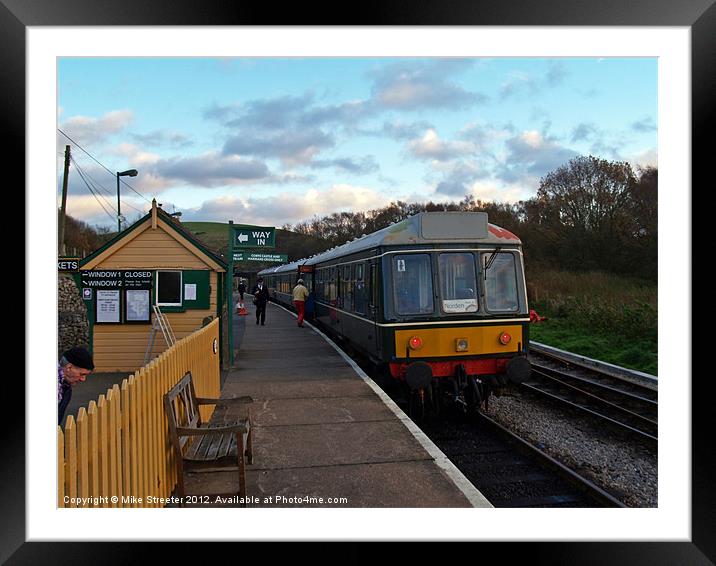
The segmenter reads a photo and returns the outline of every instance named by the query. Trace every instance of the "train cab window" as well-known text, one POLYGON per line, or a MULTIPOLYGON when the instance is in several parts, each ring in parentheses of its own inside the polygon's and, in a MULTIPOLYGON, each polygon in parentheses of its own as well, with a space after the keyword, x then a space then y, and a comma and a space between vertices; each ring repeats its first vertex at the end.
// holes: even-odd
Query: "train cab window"
POLYGON ((439 267, 441 302, 442 311, 446 313, 459 313, 476 312, 478 309, 477 284, 475 268, 475 259, 472 253, 441 253, 439 257, 439 267))
POLYGON ((485 285, 486 303, 488 311, 506 311, 515 312, 519 310, 519 305, 517 287, 517 274, 514 254, 496 252, 483 254, 483 268, 485 272, 485 285))
POLYGON ((393 257, 392 262, 394 289, 394 296, 396 313, 400 315, 415 315, 432 313, 434 309, 432 282, 431 257, 427 254, 401 254, 393 257))

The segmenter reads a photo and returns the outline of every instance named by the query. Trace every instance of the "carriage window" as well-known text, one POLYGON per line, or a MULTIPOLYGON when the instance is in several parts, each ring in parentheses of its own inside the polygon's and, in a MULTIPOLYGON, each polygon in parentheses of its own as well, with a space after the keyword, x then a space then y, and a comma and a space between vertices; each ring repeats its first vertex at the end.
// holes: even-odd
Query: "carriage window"
POLYGON ((457 313, 476 312, 478 308, 474 255, 470 253, 441 253, 439 257, 439 265, 441 300, 442 310, 446 313, 457 313))
POLYGON ((432 313, 434 309, 433 300, 431 265, 430 255, 426 254, 411 254, 407 255, 397 255, 392 258, 394 287, 394 296, 397 314, 410 315, 432 313))
POLYGON ((493 254, 483 254, 483 266, 486 270, 485 279, 487 309, 491 311, 517 311, 519 307, 517 291, 517 277, 514 253, 497 253, 493 254))
POLYGON ((364 265, 360 263, 355 265, 354 303, 355 301, 355 312, 362 314, 365 314, 366 292, 363 273, 364 269, 364 265))

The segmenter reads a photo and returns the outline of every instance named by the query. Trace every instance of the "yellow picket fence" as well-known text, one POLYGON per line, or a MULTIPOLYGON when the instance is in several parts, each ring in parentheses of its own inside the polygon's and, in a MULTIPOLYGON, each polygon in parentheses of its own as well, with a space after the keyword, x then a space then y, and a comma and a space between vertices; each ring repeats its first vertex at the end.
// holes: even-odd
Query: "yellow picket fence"
MULTIPOLYGON (((198 397, 220 397, 219 319, 215 319, 205 327, 179 341, 148 364, 89 404, 88 408, 80 408, 76 421, 72 415, 67 418, 64 431, 58 425, 57 436, 58 458, 58 507, 163 507, 161 499, 169 497, 176 484, 176 464, 168 436, 168 426, 163 407, 163 396, 190 370, 198 397)), ((209 420, 214 406, 200 407, 202 420, 209 420)))

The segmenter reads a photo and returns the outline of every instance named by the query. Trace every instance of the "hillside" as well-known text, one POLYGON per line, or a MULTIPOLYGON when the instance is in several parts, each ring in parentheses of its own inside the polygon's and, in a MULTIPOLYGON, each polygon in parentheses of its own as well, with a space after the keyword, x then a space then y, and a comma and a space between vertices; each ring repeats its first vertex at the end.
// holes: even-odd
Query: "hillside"
MULTIPOLYGON (((329 245, 319 238, 304 235, 277 228, 276 233, 276 247, 272 252, 278 254, 287 254, 290 261, 308 257, 326 249, 329 245)), ((182 222, 182 227, 188 230, 208 247, 223 257, 227 257, 228 223, 208 222, 182 222)), ((263 267, 260 263, 253 262, 245 262, 245 267, 263 267)))

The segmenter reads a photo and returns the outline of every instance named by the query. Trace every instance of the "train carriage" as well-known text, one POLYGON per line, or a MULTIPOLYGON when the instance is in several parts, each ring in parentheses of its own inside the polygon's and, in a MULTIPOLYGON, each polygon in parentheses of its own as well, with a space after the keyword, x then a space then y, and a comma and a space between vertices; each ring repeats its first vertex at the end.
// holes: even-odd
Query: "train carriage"
POLYGON ((309 287, 315 320, 330 334, 387 368, 392 378, 404 383, 421 413, 427 405, 437 410, 448 402, 475 411, 496 387, 525 380, 529 375, 528 349, 529 319, 521 241, 513 233, 488 223, 487 214, 478 212, 428 212, 415 215, 381 230, 302 261, 260 272, 271 288, 278 288, 272 298, 280 303, 291 305, 290 292, 300 273, 309 287))

